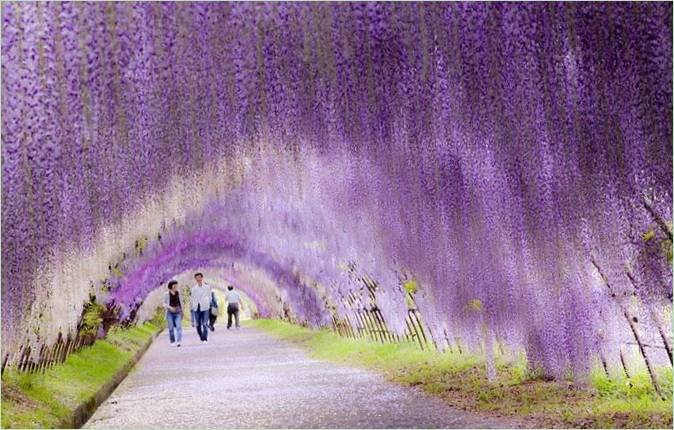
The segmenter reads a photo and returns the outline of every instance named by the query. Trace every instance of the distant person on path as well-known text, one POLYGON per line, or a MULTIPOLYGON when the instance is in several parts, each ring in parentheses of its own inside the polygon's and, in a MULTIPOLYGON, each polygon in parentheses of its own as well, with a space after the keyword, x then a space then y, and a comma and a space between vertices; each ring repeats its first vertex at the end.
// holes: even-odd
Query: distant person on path
POLYGON ((168 326, 170 342, 172 345, 177 342, 177 347, 181 347, 182 335, 182 307, 180 297, 178 290, 178 282, 174 280, 168 282, 168 291, 164 299, 164 306, 166 310, 166 317, 168 326))
POLYGON ((190 313, 191 325, 192 327, 196 327, 196 314, 195 310, 190 308, 190 313))
POLYGON ((227 329, 230 329, 232 324, 232 317, 234 314, 235 320, 235 324, 236 328, 240 328, 239 319, 239 314, 240 308, 243 309, 240 298, 239 294, 235 291, 233 285, 228 285, 228 291, 226 295, 226 299, 228 304, 227 310, 228 318, 227 329))
POLYGON ((191 308, 195 313, 195 320, 196 328, 202 343, 207 343, 208 335, 208 328, 211 297, 211 290, 209 286, 203 282, 203 273, 196 273, 194 276, 197 283, 191 290, 191 308))
POLYGON ((209 317, 209 327, 211 331, 214 331, 214 325, 217 319, 218 314, 219 310, 215 294, 212 290, 211 292, 211 299, 209 317))

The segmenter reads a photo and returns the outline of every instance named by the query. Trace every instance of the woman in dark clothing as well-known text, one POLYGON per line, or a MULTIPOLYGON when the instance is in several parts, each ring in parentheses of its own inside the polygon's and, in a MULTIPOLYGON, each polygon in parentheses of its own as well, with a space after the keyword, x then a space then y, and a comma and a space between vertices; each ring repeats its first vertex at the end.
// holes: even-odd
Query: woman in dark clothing
POLYGON ((164 306, 166 309, 166 316, 168 324, 169 334, 171 345, 177 342, 177 346, 180 347, 182 338, 182 307, 178 290, 178 281, 173 280, 168 283, 168 292, 165 297, 164 302, 164 306))

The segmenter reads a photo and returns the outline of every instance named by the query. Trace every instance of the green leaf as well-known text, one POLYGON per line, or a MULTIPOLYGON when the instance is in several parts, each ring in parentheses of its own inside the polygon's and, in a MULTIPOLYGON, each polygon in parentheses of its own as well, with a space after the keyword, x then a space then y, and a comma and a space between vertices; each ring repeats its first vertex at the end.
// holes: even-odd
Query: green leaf
POLYGON ((653 229, 649 229, 647 232, 642 235, 642 237, 644 241, 648 241, 655 237, 655 233, 653 229))
POLYGON ((409 280, 404 283, 403 286, 408 293, 413 294, 418 290, 418 285, 416 281, 417 280, 409 280))
POLYGON ((474 299, 468 302, 468 306, 471 310, 480 311, 481 311, 483 307, 482 302, 478 299, 474 299))

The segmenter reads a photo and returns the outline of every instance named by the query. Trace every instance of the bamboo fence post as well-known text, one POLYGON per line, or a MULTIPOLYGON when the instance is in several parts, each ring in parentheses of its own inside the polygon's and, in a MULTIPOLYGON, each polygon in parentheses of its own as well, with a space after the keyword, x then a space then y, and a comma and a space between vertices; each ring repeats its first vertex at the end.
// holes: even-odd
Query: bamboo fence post
POLYGON ((340 320, 340 324, 343 335, 348 338, 352 338, 353 337, 349 326, 342 320, 340 320))
POLYGON ((354 318, 356 322, 357 331, 360 338, 364 338, 368 336, 365 325, 361 317, 359 310, 355 309, 354 310, 354 318))
POLYGON ((455 340, 459 354, 462 355, 463 353, 460 342, 460 338, 459 337, 455 337, 455 340))
POLYGON ((413 332, 413 328, 410 324, 409 319, 409 315, 405 320, 405 321, 407 328, 407 333, 406 337, 408 341, 415 341, 415 335, 413 332))
POLYGON ((386 331, 379 320, 379 314, 378 316, 376 307, 369 311, 373 320, 374 324, 374 325, 382 338, 383 343, 384 342, 388 342, 388 337, 386 331))
MULTIPOLYGON (((421 333, 426 344, 428 344, 421 322, 417 313, 420 315, 419 307, 415 299, 413 294, 409 292, 407 292, 407 294, 409 298, 413 305, 414 316, 421 331, 421 333)), ((437 345, 434 340, 435 347, 437 351, 437 345)))
POLYGON ((31 355, 28 355, 28 372, 30 373, 34 373, 35 369, 35 362, 32 358, 31 355))
POLYGON ((54 347, 52 358, 52 365, 55 366, 59 361, 60 350, 62 345, 62 340, 60 337, 54 347))
POLYGON ((373 341, 371 332, 369 331, 369 327, 365 318, 362 314, 362 310, 358 309, 357 311, 356 309, 356 315, 358 319, 361 324, 361 329, 360 329, 362 337, 367 338, 371 338, 373 341))
POLYGON ((346 302, 349 307, 354 311, 354 317, 356 325, 356 333, 358 338, 365 337, 367 335, 365 326, 361 318, 360 313, 357 306, 355 302, 355 298, 353 292, 350 292, 347 298, 346 302))
POLYGON ((347 331, 344 323, 342 320, 338 320, 337 324, 338 324, 340 335, 343 337, 349 337, 348 331, 347 331))
POLYGON ((52 344, 51 346, 47 347, 47 350, 45 358, 45 371, 52 366, 52 361, 54 353, 56 348, 56 344, 52 344))
POLYGON ((417 314, 418 311, 415 308, 412 312, 414 319, 419 328, 419 332, 420 332, 424 342, 428 347, 428 341, 420 321, 417 314))
MULTIPOLYGON (((411 309, 409 310, 408 311, 408 315, 406 321, 409 330, 409 326, 413 329, 414 333, 413 335, 416 339, 420 346, 421 350, 424 350, 424 346, 420 336, 415 325, 414 324, 411 315, 414 311, 415 310, 411 309)), ((410 333, 412 333, 412 330, 410 330, 410 333)))
POLYGON ((348 315, 345 315, 346 323, 348 324, 350 332, 352 333, 354 339, 357 338, 357 335, 355 331, 352 323, 351 320, 348 315))
POLYGON ((603 353, 600 352, 600 360, 604 371, 606 376, 608 377, 610 376, 609 373, 607 363, 607 361, 603 353))
POLYGON ((425 334, 424 329, 421 325, 421 322, 419 321, 419 317, 417 314, 418 311, 415 309, 411 309, 413 310, 409 313, 410 315, 410 320, 415 327, 418 327, 417 333, 419 333, 419 335, 420 343, 422 339, 427 349, 428 347, 428 339, 426 339, 426 332, 425 334))
POLYGON ((17 370, 17 371, 21 371, 21 367, 23 358, 23 353, 25 348, 22 346, 21 346, 18 351, 16 356, 17 358, 16 366, 17 370))
POLYGON ((358 332, 351 321, 351 320, 347 314, 346 317, 346 318, 349 325, 353 334, 354 339, 359 338, 358 332))
POLYGON ((619 347, 619 354, 622 367, 625 374, 628 379, 631 379, 631 377, 627 367, 622 346, 621 344, 619 347))
POLYGON ((390 333, 386 325, 382 315, 378 308, 374 308, 372 311, 375 320, 382 331, 382 335, 385 341, 389 343, 393 343, 391 339, 390 333))
POLYGON ((59 358, 61 363, 65 362, 69 353, 70 348, 71 346, 72 340, 70 335, 68 335, 67 339, 63 348, 61 352, 61 356, 59 358))
POLYGON ((363 321, 364 321, 367 335, 368 335, 371 340, 375 341, 377 340, 373 332, 372 333, 372 328, 367 317, 367 315, 363 315, 364 310, 360 309, 358 312, 363 321))
POLYGON ((448 348, 450 352, 453 352, 453 349, 451 343, 449 339, 449 336, 446 330, 446 329, 443 328, 443 332, 446 343, 448 348))
POLYGON ((345 315, 345 320, 342 321, 343 327, 344 330, 347 336, 351 338, 355 338, 355 335, 351 326, 351 324, 348 318, 348 315, 345 315))
POLYGON ((390 343, 397 343, 397 335, 388 328, 384 319, 383 315, 379 309, 377 309, 377 314, 382 324, 386 331, 387 336, 390 343))
POLYGON ((28 364, 28 358, 30 354, 31 349, 32 348, 28 345, 24 347, 22 357, 21 355, 20 367, 20 371, 24 372, 25 371, 28 364))
POLYGON ((405 338, 407 342, 413 342, 414 340, 414 335, 413 337, 412 332, 407 316, 405 319, 407 330, 404 335, 405 338))
POLYGON ((47 369, 51 367, 51 356, 53 352, 54 348, 54 344, 50 346, 46 346, 45 348, 45 352, 43 369, 43 373, 47 371, 47 369))
POLYGON ((22 366, 24 354, 25 346, 21 346, 23 347, 20 347, 18 353, 17 370, 20 371, 22 366))
POLYGON ((10 354, 8 353, 7 352, 3 358, 0 373, 0 375, 4 374, 4 371, 6 367, 10 357, 10 354))
POLYGON ((23 366, 23 371, 25 372, 29 372, 30 370, 30 359, 31 349, 33 349, 29 346, 25 349, 24 353, 23 366))
POLYGON ((373 338, 373 340, 377 341, 383 344, 385 342, 382 335, 377 328, 377 326, 374 320, 374 317, 371 315, 371 311, 364 309, 364 311, 365 317, 368 321, 370 332, 373 338))
POLYGON ((46 354, 47 348, 45 344, 43 344, 40 349, 40 350, 37 363, 37 371, 41 373, 44 373, 44 368, 46 361, 46 354))
POLYGON ((49 350, 48 359, 48 367, 52 367, 55 363, 55 359, 56 353, 58 347, 58 343, 54 343, 49 350))
MULTIPOLYGON (((376 322, 369 305, 368 306, 367 300, 360 300, 361 305, 364 310, 367 319, 369 323, 370 331, 374 340, 382 343, 386 343, 385 342, 383 335, 378 329, 376 322)), ((368 296, 370 300, 370 304, 376 303, 376 298, 374 292, 374 287, 366 277, 362 277, 360 280, 361 284, 364 285, 367 290, 368 296)))

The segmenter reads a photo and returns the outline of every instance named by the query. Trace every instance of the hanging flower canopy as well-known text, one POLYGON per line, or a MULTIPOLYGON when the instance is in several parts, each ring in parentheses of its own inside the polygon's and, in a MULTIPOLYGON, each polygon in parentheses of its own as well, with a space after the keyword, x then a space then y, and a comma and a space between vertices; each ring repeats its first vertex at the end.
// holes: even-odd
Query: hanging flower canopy
MULTIPOLYGON (((47 342, 59 331, 73 330, 92 288, 109 305, 129 310, 175 274, 206 267, 216 271, 238 268, 276 285, 278 295, 304 323, 326 325, 333 305, 339 315, 347 315, 344 298, 362 293, 361 278, 376 282, 378 303, 391 329, 402 331, 407 310, 402 282, 413 278, 420 309, 431 330, 478 341, 486 330, 506 346, 525 350, 530 362, 558 375, 569 368, 582 373, 593 356, 622 342, 629 328, 616 314, 622 302, 636 299, 646 309, 671 310, 672 102, 672 5, 667 3, 168 3, 17 3, 2 4, 2 346, 10 348, 27 339, 47 342)), ((253 300, 270 304, 276 299, 248 284, 253 300)))

